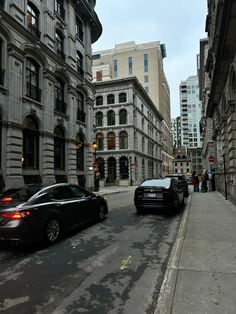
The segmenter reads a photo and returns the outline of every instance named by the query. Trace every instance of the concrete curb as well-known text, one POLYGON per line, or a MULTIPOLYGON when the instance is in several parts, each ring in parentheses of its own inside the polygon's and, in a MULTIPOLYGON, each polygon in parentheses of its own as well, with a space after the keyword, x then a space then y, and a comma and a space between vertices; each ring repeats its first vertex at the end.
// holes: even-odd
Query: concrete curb
POLYGON ((154 314, 172 314, 172 306, 175 290, 177 280, 178 272, 178 268, 179 262, 182 252, 185 235, 186 231, 187 223, 189 215, 192 196, 190 192, 187 202, 182 219, 180 225, 176 240, 172 250, 167 266, 163 282, 160 291, 157 304, 155 309, 154 314))

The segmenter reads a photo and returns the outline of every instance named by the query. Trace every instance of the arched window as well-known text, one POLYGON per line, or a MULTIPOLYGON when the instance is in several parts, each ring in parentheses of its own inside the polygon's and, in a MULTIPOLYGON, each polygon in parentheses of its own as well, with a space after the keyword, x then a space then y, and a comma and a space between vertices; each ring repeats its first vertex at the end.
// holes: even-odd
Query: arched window
POLYGON ((115 96, 113 94, 109 94, 107 97, 107 104, 114 104, 115 102, 115 96))
POLYGON ((65 114, 66 112, 66 105, 64 101, 64 88, 65 88, 64 84, 60 79, 56 79, 55 84, 55 110, 65 114))
POLYGON ((55 13, 59 15, 60 17, 64 19, 65 15, 64 2, 64 0, 55 0, 55 13))
POLYGON ((115 112, 113 110, 109 110, 111 111, 108 111, 107 116, 107 124, 108 126, 115 125, 115 112))
POLYGON ((127 113, 126 109, 121 109, 119 112, 119 122, 120 126, 122 124, 127 124, 127 113))
POLYGON ((84 140, 83 135, 79 133, 76 138, 76 163, 77 167, 76 167, 78 171, 84 171, 84 140))
POLYGON ((65 60, 64 47, 64 39, 61 33, 57 30, 55 33, 55 44, 56 54, 61 58, 64 60, 65 60))
POLYGON ((39 68, 40 70, 39 64, 30 58, 27 58, 26 61, 26 96, 36 100, 39 101, 41 100, 41 89, 39 89, 39 68))
POLYGON ((113 132, 109 132, 107 136, 107 146, 108 150, 114 150, 115 148, 115 134, 113 132))
POLYGON ((96 125, 97 127, 102 126, 103 126, 103 113, 101 112, 97 112, 96 115, 96 125))
POLYGON ((119 96, 119 103, 123 103, 128 101, 127 100, 126 93, 120 93, 119 96))
POLYGON ((122 156, 119 160, 120 168, 120 179, 128 179, 129 175, 129 165, 128 158, 126 156, 122 156))
POLYGON ((0 85, 4 85, 4 78, 5 70, 3 68, 3 45, 4 47, 3 43, 3 41, 0 36, 0 85))
POLYGON ((60 126, 56 126, 54 130, 54 169, 57 170, 65 170, 65 137, 64 132, 60 126))
POLYGON ((85 98, 83 94, 82 93, 78 93, 78 97, 77 102, 78 100, 77 116, 77 120, 85 123, 86 114, 85 111, 85 98))
POLYGON ((126 131, 121 131, 119 135, 119 148, 122 149, 127 149, 128 147, 128 135, 126 131))
POLYGON ((77 68, 78 72, 82 75, 84 75, 84 72, 83 68, 84 70, 83 61, 83 54, 79 51, 77 49, 77 68))
POLYGON ((98 133, 96 136, 97 150, 104 150, 104 137, 102 133, 98 133))
POLYGON ((34 118, 30 116, 29 116, 25 118, 23 125, 23 144, 22 161, 23 161, 22 165, 24 169, 39 169, 39 134, 38 125, 34 118))
POLYGON ((96 99, 96 106, 100 106, 103 105, 103 96, 97 96, 96 99))
POLYGON ((39 38, 40 37, 39 24, 39 12, 37 8, 30 2, 28 2, 27 7, 27 24, 29 31, 39 38))

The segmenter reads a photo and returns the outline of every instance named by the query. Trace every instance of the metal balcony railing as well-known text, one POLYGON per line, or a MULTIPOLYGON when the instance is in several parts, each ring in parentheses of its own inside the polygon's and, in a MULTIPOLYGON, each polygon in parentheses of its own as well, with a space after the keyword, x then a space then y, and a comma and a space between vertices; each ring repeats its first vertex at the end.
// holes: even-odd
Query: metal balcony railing
POLYGON ((78 109, 77 114, 77 120, 85 123, 86 113, 82 111, 79 111, 78 109))
POLYGON ((37 26, 33 24, 29 23, 28 26, 28 28, 32 34, 33 34, 37 37, 38 37, 39 39, 41 34, 37 26))
POLYGON ((55 110, 64 114, 66 114, 66 104, 63 100, 56 98, 55 101, 55 110))
POLYGON ((26 96, 31 98, 40 102, 41 100, 41 96, 42 90, 37 86, 32 85, 31 83, 27 82, 26 85, 26 96))

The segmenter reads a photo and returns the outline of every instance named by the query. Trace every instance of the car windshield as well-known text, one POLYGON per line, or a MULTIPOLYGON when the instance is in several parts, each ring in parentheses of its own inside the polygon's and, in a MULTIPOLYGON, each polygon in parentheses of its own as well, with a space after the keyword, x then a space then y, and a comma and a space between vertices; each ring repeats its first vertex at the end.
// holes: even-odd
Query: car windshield
POLYGON ((170 186, 171 182, 170 178, 166 178, 162 179, 154 179, 146 180, 143 182, 142 182, 140 186, 148 186, 163 187, 168 188, 170 186))

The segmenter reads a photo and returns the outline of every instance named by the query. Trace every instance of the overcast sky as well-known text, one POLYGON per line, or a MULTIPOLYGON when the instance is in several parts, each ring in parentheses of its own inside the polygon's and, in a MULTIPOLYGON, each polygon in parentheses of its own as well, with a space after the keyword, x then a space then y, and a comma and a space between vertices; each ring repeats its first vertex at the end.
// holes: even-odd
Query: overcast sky
POLYGON ((93 46, 93 51, 102 50, 113 48, 115 44, 134 41, 138 44, 147 42, 158 41, 166 44, 167 56, 164 60, 164 70, 170 87, 171 105, 171 117, 175 117, 179 115, 179 85, 181 81, 187 79, 189 75, 197 75, 196 64, 196 56, 199 52, 199 39, 207 37, 205 30, 205 25, 207 10, 207 0, 118 0, 97 0, 95 10, 103 27, 103 32, 101 36, 93 46))

